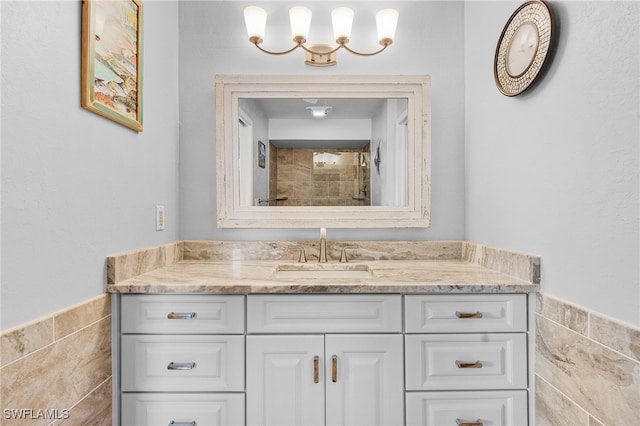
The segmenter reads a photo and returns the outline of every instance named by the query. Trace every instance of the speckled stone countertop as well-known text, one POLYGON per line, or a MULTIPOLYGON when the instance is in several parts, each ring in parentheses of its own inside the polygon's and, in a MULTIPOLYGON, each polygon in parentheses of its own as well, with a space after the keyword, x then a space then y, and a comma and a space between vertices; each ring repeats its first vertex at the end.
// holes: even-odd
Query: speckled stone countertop
POLYGON ((107 259, 107 292, 114 293, 232 294, 265 293, 509 293, 536 292, 539 288, 539 257, 523 253, 502 250, 467 242, 453 241, 426 242, 412 241, 345 241, 327 242, 328 263, 317 263, 318 242, 300 241, 293 242, 201 241, 179 241, 174 243, 112 256, 107 259), (307 255, 308 263, 298 263, 299 246, 304 246, 307 255), (345 264, 338 261, 343 247, 348 247, 349 262, 345 264), (331 277, 317 277, 316 270, 330 270, 331 277), (346 269, 357 270, 356 275, 348 278, 341 273, 346 269), (306 270, 302 274, 294 273, 290 276, 283 269, 291 271, 306 270), (312 270, 310 277, 303 275, 312 270))

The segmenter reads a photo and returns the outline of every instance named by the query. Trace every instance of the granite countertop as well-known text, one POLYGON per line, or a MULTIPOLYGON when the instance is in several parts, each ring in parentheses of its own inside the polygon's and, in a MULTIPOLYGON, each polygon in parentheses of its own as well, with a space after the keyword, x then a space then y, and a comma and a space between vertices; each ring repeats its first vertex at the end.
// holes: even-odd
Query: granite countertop
MULTIPOLYGON (((465 242, 409 243, 389 250, 389 242, 379 242, 385 248, 384 252, 376 252, 380 248, 373 243, 362 244, 360 255, 354 254, 355 259, 343 264, 333 259, 328 263, 320 263, 312 256, 306 264, 280 256, 291 248, 291 243, 201 242, 179 242, 109 257, 107 263, 107 292, 114 293, 232 294, 265 293, 511 293, 534 292, 539 290, 539 257, 496 249, 465 242), (264 256, 265 249, 271 256, 264 256)), ((341 248, 337 243, 328 250, 335 255, 341 248)), ((309 243, 308 252, 313 250, 313 243, 309 243)), ((345 242, 343 247, 354 242, 345 242)))

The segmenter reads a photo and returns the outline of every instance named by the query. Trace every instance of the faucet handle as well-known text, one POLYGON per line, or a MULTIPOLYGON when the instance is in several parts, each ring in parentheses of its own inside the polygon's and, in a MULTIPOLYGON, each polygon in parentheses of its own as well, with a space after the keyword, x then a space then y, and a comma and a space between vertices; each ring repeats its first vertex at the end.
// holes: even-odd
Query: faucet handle
POLYGON ((342 263, 347 263, 348 261, 346 253, 346 250, 350 250, 350 249, 354 250, 358 248, 354 246, 345 246, 347 247, 343 247, 341 251, 341 256, 339 262, 342 263))
POLYGON ((301 245, 297 245, 295 246, 291 246, 288 248, 293 249, 299 249, 299 257, 297 261, 299 263, 305 263, 308 261, 307 260, 304 247, 301 245))

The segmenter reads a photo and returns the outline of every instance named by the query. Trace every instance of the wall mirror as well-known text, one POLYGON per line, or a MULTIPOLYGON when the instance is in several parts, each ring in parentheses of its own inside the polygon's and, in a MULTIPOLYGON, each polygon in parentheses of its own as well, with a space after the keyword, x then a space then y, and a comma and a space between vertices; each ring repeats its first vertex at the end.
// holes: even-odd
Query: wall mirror
POLYGON ((216 130, 217 226, 227 228, 259 228, 324 227, 328 228, 397 227, 428 227, 430 223, 430 76, 297 76, 217 75, 215 80, 216 98, 216 130))

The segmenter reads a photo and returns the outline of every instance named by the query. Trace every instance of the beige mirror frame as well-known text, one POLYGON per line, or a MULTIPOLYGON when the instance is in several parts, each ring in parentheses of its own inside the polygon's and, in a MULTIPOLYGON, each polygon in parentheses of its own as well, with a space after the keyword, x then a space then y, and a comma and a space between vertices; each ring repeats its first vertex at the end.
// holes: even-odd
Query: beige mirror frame
POLYGON ((296 75, 215 75, 217 226, 221 228, 399 228, 416 227, 425 228, 430 226, 431 124, 431 77, 426 75, 338 75, 326 76, 296 75), (239 101, 243 98, 400 98, 408 100, 407 129, 407 174, 408 202, 406 206, 245 206, 240 203, 239 133, 239 101))

